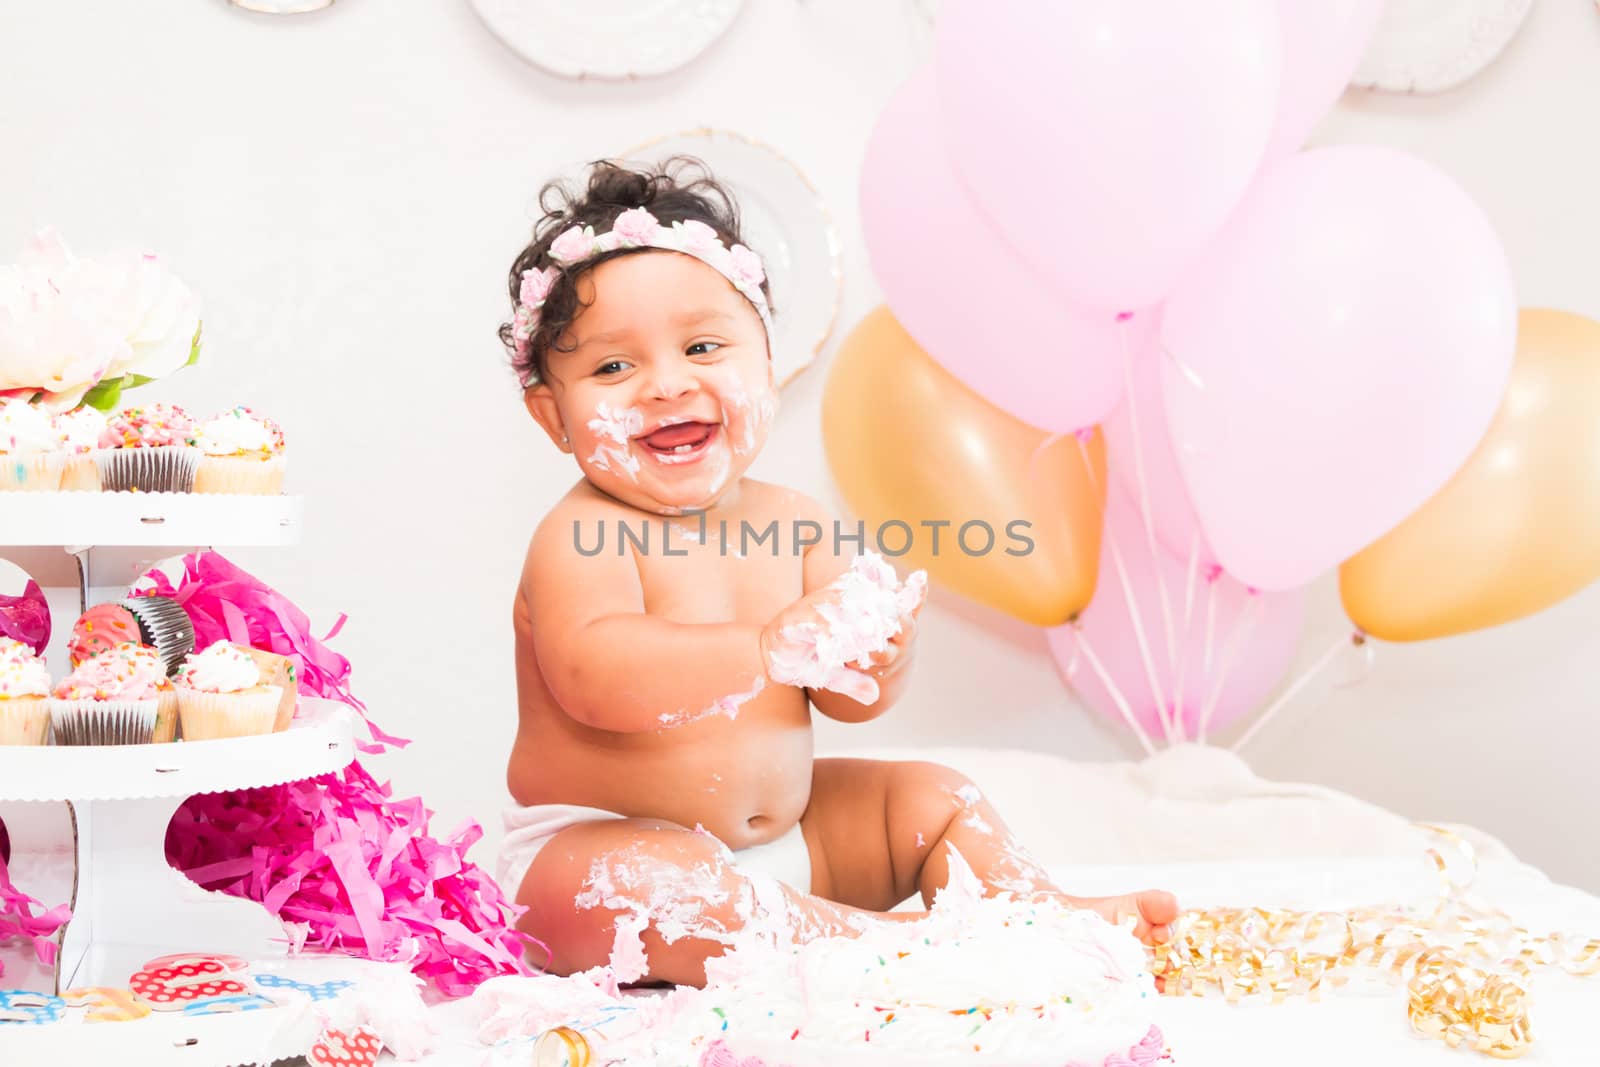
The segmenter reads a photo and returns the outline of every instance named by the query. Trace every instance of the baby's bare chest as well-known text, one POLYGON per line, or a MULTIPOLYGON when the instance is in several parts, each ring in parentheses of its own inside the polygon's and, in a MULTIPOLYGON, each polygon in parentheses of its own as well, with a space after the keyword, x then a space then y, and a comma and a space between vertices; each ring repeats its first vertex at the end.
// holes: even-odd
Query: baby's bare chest
POLYGON ((646 613, 687 623, 743 622, 764 623, 803 594, 803 556, 789 545, 776 543, 771 539, 757 540, 760 528, 743 532, 731 526, 724 531, 712 524, 702 531, 693 518, 683 520, 654 530, 654 540, 647 546, 628 544, 639 571, 646 613))

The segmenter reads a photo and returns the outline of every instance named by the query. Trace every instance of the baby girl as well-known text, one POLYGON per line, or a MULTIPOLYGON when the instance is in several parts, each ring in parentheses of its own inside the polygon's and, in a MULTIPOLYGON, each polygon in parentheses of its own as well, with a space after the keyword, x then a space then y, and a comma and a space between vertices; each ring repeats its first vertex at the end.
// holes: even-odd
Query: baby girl
POLYGON ((580 196, 551 184, 540 198, 545 213, 509 276, 514 319, 502 328, 530 413, 558 449, 576 458, 581 477, 542 521, 530 543, 513 610, 520 723, 507 774, 514 801, 499 869, 502 884, 529 908, 522 927, 549 947, 549 969, 562 975, 597 966, 624 950, 647 981, 702 984, 705 962, 755 923, 795 940, 858 930, 918 894, 926 905, 946 881, 954 849, 991 892, 1052 895, 1130 924, 1147 943, 1167 938, 1178 907, 1164 891, 1100 899, 1068 898, 1024 852, 985 797, 962 775, 932 763, 813 758, 812 712, 852 724, 882 716, 901 696, 913 661, 922 588, 875 557, 855 560, 824 507, 803 494, 743 476, 765 443, 776 410, 768 288, 760 258, 741 242, 737 209, 722 188, 691 161, 676 159, 649 173, 596 163, 580 196), (890 623, 864 639, 878 649, 819 672, 797 636, 839 637, 836 622, 867 605, 890 623))

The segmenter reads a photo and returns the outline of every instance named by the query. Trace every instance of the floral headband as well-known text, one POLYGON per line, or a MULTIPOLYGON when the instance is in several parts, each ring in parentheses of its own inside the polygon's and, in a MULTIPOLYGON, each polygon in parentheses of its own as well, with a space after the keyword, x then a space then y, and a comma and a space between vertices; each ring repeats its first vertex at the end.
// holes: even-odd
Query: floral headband
MULTIPOLYGON (((761 318, 771 349, 773 334, 770 308, 761 286, 766 277, 760 256, 740 243, 726 248, 712 227, 697 220, 679 221, 664 227, 647 208, 634 208, 619 214, 609 232, 597 235, 592 227, 572 226, 555 238, 549 248, 548 257, 560 265, 523 271, 512 332, 518 356, 526 360, 531 350, 531 337, 539 326, 541 309, 561 272, 602 253, 624 248, 655 248, 688 254, 717 270, 753 305, 761 318)), ((531 366, 520 377, 524 389, 537 383, 537 373, 531 366)))

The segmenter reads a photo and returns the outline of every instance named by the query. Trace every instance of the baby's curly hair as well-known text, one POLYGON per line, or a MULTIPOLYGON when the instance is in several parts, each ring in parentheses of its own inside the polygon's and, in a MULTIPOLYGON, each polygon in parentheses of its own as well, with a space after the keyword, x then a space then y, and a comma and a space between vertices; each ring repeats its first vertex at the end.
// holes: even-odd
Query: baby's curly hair
MULTIPOLYGON (((517 256, 509 273, 508 288, 512 309, 517 308, 523 272, 558 265, 549 256, 550 245, 571 226, 592 226, 597 234, 610 229, 618 216, 633 208, 645 207, 664 225, 693 220, 711 227, 727 247, 743 242, 738 206, 729 192, 715 179, 701 160, 678 154, 649 169, 632 169, 609 159, 592 162, 585 190, 578 196, 560 179, 547 183, 540 191, 539 204, 543 214, 535 225, 531 242, 517 256)), ((576 279, 605 260, 651 250, 647 248, 621 248, 599 254, 573 270, 562 270, 547 297, 525 354, 518 354, 511 321, 501 324, 498 334, 520 379, 533 383, 545 380, 548 352, 571 350, 560 347, 560 339, 580 311, 576 279)), ((770 299, 767 281, 760 286, 770 299)))

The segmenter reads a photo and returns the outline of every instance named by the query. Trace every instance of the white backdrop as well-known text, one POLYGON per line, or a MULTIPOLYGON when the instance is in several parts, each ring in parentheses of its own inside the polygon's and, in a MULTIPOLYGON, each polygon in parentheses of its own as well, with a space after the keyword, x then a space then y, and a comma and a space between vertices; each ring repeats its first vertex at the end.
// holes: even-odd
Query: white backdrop
MULTIPOLYGON (((201 414, 242 401, 281 420, 291 440, 291 489, 311 499, 308 535, 298 551, 231 554, 301 604, 323 628, 344 611, 352 618, 334 645, 355 662, 354 687, 390 731, 415 738, 414 747, 370 764, 403 795, 422 794, 437 812, 436 833, 472 816, 489 832, 474 858, 491 865, 515 713, 509 609, 524 547, 538 517, 575 477, 526 417, 493 333, 505 310, 505 272, 526 236, 533 194, 546 177, 661 134, 703 125, 735 129, 770 143, 800 164, 825 198, 843 236, 846 289, 836 338, 877 302, 857 224, 855 180, 874 116, 932 43, 914 2, 750 0, 729 34, 690 67, 669 77, 633 83, 566 82, 543 74, 498 45, 461 0, 343 0, 319 16, 275 19, 238 13, 220 0, 4 0, 0 19, 0 261, 47 222, 84 252, 135 242, 160 251, 208 302, 202 364, 131 398, 178 401, 201 414)), ((1533 620, 1453 641, 1378 649, 1374 668, 1358 686, 1314 685, 1245 751, 1263 776, 1326 783, 1413 816, 1476 823, 1558 878, 1600 891, 1600 777, 1596 773, 1600 590, 1592 590, 1533 620)), ((1503 59, 1464 89, 1437 98, 1349 95, 1316 140, 1390 143, 1432 160, 1460 180, 1488 211, 1511 255, 1523 306, 1558 306, 1600 318, 1600 139, 1600 15, 1587 0, 1545 0, 1503 59)), ((1097 761, 1132 756, 1132 740, 1088 718, 1060 684, 1040 632, 943 594, 925 612, 918 675, 904 704, 877 724, 819 724, 821 746, 955 744, 1027 748, 1097 761)), ((826 356, 786 390, 778 429, 753 473, 837 501, 819 443, 820 400, 826 356)), ((1328 580, 1317 587, 1304 663, 1347 627, 1328 580)))

